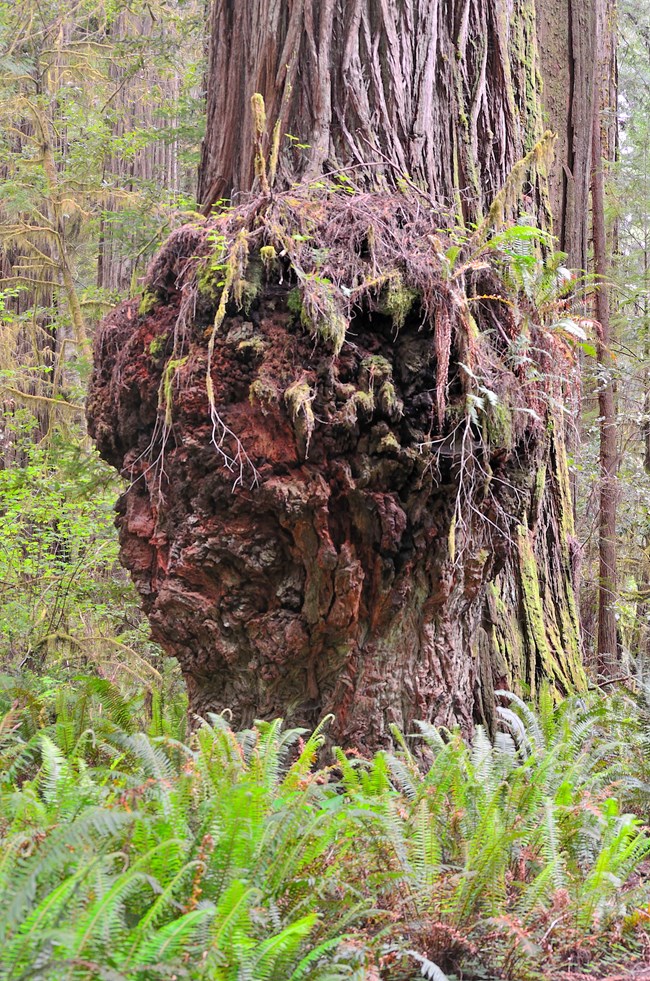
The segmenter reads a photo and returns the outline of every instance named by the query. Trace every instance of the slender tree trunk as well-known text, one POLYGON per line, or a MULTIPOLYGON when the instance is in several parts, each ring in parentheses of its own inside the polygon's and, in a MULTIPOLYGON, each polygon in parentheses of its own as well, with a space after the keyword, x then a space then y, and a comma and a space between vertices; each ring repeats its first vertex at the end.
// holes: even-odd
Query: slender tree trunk
POLYGON ((52 225, 55 236, 58 265, 57 271, 61 278, 72 324, 74 341, 80 353, 88 353, 90 349, 88 333, 71 267, 66 238, 66 230, 56 168, 52 150, 51 135, 48 122, 39 113, 38 120, 42 136, 43 169, 48 183, 49 201, 52 213, 52 225))
POLYGON ((603 120, 602 114, 612 110, 611 83, 611 26, 608 22, 613 8, 608 2, 601 11, 598 97, 594 106, 592 145, 592 218, 594 271, 598 279, 594 311, 601 328, 597 346, 598 380, 598 396, 600 427, 599 474, 600 485, 599 506, 599 569, 597 650, 599 670, 605 674, 615 673, 618 647, 615 605, 617 580, 617 475, 618 463, 617 428, 613 362, 611 352, 613 337, 610 313, 608 243, 605 210, 604 160, 612 159, 613 150, 610 119, 603 120))
POLYGON ((643 374, 643 421, 641 425, 641 435, 643 439, 643 466, 646 473, 650 474, 650 301, 647 296, 650 289, 650 243, 648 239, 648 218, 643 233, 643 284, 644 288, 643 295, 643 362, 645 366, 643 374))

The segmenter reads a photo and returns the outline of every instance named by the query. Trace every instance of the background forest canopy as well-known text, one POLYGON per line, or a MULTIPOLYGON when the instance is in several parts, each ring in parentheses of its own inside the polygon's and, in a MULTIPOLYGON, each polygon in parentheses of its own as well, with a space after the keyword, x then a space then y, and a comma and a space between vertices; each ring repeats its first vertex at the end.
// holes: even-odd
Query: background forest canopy
MULTIPOLYGON (((511 218, 489 231, 494 197, 471 198, 481 179, 467 164, 465 196, 456 196, 452 238, 436 238, 450 293, 487 258, 499 275, 473 285, 482 316, 505 284, 566 360, 574 389, 560 407, 560 381, 547 397, 564 420, 573 515, 561 544, 579 584, 576 606, 588 691, 563 701, 531 671, 511 693, 496 691, 497 709, 470 738, 423 723, 417 747, 393 726, 384 739, 338 750, 333 768, 325 735, 265 722, 235 734, 224 716, 212 714, 190 735, 186 719, 202 704, 190 685, 190 702, 178 662, 155 643, 137 591, 120 565, 114 502, 127 485, 99 456, 83 417, 92 369, 92 343, 110 311, 142 323, 173 296, 152 286, 152 273, 170 256, 169 235, 184 226, 203 227, 206 201, 217 216, 200 253, 215 284, 208 320, 224 323, 233 255, 225 248, 242 230, 227 198, 244 172, 248 145, 259 185, 292 166, 307 170, 321 148, 280 127, 276 145, 247 118, 233 137, 233 186, 210 171, 210 31, 217 17, 207 0, 0 0, 0 809, 0 975, 13 981, 215 979, 391 979, 569 978, 638 976, 648 959, 649 867, 650 640, 650 12, 627 0, 605 11, 616 39, 600 115, 603 226, 584 242, 584 268, 568 268, 573 243, 555 220, 559 238, 552 243, 529 212, 549 207, 540 184, 521 180, 511 218), (394 749, 371 752, 392 737, 394 749)), ((292 277, 295 322, 313 351, 321 342, 338 354, 344 339, 318 332, 318 307, 310 321, 300 272, 326 305, 348 212, 331 207, 326 250, 299 233, 263 254, 259 277, 292 277)), ((319 454, 317 383, 309 375, 279 393, 258 387, 259 413, 283 413, 303 450, 319 454)), ((355 423, 381 410, 387 447, 397 424, 399 396, 384 357, 363 361, 367 391, 353 392, 355 423)), ((167 422, 186 362, 162 333, 149 339, 147 354, 161 372, 158 407, 167 422)), ((493 426, 507 400, 468 369, 467 426, 493 426)), ((403 327, 412 305, 411 285, 364 293, 362 302, 403 327)), ((414 237, 430 191, 405 171, 395 183, 412 209, 414 237)), ((344 170, 323 180, 344 201, 362 201, 366 189, 344 170)), ((535 141, 521 144, 544 176, 547 124, 540 111, 535 141)), ((454 409, 452 384, 428 399, 439 419, 454 409)), ((464 544, 455 511, 444 542, 454 561, 464 544)), ((271 235, 286 201, 278 194, 258 222, 271 235)), ((314 726, 326 703, 315 698, 306 723, 314 726)), ((253 341, 243 332, 239 350, 259 357, 253 341)), ((535 32, 527 22, 515 36, 524 47, 535 32)), ((281 118, 292 92, 288 96, 267 108, 281 118)), ((477 128, 478 101, 461 125, 477 128)), ((565 678, 583 678, 578 656, 565 678)), ((524 427, 539 420, 526 402, 524 427)), ((469 61, 489 57, 477 44, 469 61)))
POLYGON ((206 32, 204 5, 199 2, 125 3, 9 3, 0 6, 2 41, 2 228, 2 388, 3 398, 1 494, 4 530, 2 550, 3 646, 15 663, 41 664, 49 649, 56 657, 105 657, 115 666, 128 649, 128 668, 141 684, 150 668, 143 656, 151 653, 130 589, 116 569, 116 543, 112 528, 112 508, 116 487, 113 474, 100 464, 85 435, 82 406, 90 365, 90 337, 99 317, 123 297, 134 293, 148 261, 167 233, 194 210, 199 147, 204 125, 203 79, 206 32))

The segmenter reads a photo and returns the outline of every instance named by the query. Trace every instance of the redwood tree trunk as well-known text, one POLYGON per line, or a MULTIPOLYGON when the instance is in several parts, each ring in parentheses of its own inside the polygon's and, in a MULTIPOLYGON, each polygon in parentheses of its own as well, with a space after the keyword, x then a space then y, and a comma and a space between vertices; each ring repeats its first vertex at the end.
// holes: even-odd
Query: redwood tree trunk
MULTIPOLYGON (((314 724, 326 711, 334 713, 333 737, 367 750, 387 742, 390 722, 408 730, 416 718, 470 729, 477 720, 494 729, 496 687, 534 694, 545 680, 562 692, 583 685, 572 567, 572 513, 561 421, 549 407, 556 368, 550 337, 527 327, 524 313, 510 314, 503 288, 479 262, 455 279, 436 271, 428 292, 395 315, 385 290, 354 305, 355 280, 315 279, 348 300, 348 331, 342 347, 316 344, 295 314, 299 280, 282 263, 280 218, 290 223, 290 196, 273 213, 270 195, 264 242, 276 244, 277 270, 265 272, 257 252, 242 274, 263 284, 247 309, 229 305, 211 334, 224 266, 215 267, 216 293, 202 300, 194 270, 206 233, 192 227, 172 237, 148 276, 155 309, 130 303, 108 319, 98 339, 88 415, 100 452, 133 480, 120 502, 121 551, 149 613, 155 637, 181 662, 195 713, 230 708, 236 726, 281 714, 291 723, 314 724), (484 347, 499 395, 494 406, 484 394, 481 420, 468 409, 468 362, 476 345, 484 347), (550 381, 532 402, 526 367, 513 356, 517 343, 529 344, 550 381), (215 405, 206 404, 205 373, 215 405)), ((441 262, 436 223, 483 219, 526 213, 546 228, 549 222, 535 11, 533 0, 394 0, 305 1, 217 0, 213 6, 208 108, 200 193, 205 208, 226 196, 243 203, 260 189, 249 100, 257 91, 264 96, 267 118, 262 154, 273 168, 275 126, 280 134, 276 191, 334 171, 355 181, 348 212, 338 206, 339 238, 365 221, 363 234, 350 233, 350 259, 372 272, 374 240, 391 241, 406 285, 441 262), (406 184, 419 203, 402 219, 399 187, 406 184), (432 234, 420 233, 417 258, 408 236, 425 214, 432 234), (375 218, 364 219, 363 189, 376 195, 375 218)), ((586 200, 588 172, 576 171, 574 200, 586 200)), ((330 231, 324 206, 316 222, 301 239, 330 231)), ((557 105, 553 124, 566 129, 569 108, 557 105)), ((587 58, 575 68, 578 87, 592 65, 587 58)), ((251 229, 265 221, 254 204, 251 229)))
POLYGON ((347 167, 361 170, 370 184, 408 175, 439 203, 458 208, 472 219, 484 214, 514 165, 543 136, 533 0, 517 0, 510 5, 488 0, 318 0, 216 0, 212 7, 207 122, 198 195, 204 206, 251 191, 255 176, 251 96, 258 92, 264 97, 268 122, 266 151, 277 122, 280 136, 279 176, 283 184, 347 167))

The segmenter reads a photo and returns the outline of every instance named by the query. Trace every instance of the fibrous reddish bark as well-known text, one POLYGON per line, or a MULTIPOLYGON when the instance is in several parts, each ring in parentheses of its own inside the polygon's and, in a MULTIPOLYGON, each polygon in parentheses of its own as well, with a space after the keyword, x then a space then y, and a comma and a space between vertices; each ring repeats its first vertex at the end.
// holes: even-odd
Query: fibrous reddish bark
POLYGON ((212 8, 207 125, 198 197, 207 210, 218 198, 235 198, 252 190, 255 173, 251 96, 261 93, 268 117, 267 152, 277 123, 280 138, 279 181, 284 186, 321 173, 351 167, 363 173, 369 185, 408 174, 442 205, 457 206, 471 220, 483 215, 515 164, 543 135, 539 98, 534 5, 530 0, 519 0, 507 5, 488 0, 381 0, 307 0, 295 3, 266 0, 217 0, 212 8))
POLYGON ((591 171, 592 123, 595 97, 594 72, 597 56, 597 31, 596 0, 545 0, 536 4, 541 73, 544 80, 542 98, 548 124, 557 135, 557 164, 549 175, 550 193, 555 232, 561 249, 567 253, 570 265, 582 269, 587 267, 589 236, 589 176, 591 171))

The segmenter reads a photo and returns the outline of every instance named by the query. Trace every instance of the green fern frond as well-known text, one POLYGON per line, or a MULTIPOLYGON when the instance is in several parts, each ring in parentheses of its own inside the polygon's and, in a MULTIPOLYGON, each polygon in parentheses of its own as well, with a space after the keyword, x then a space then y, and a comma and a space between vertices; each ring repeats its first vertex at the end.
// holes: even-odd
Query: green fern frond
POLYGON ((193 942, 200 927, 210 923, 214 919, 215 909, 212 905, 193 910, 178 917, 149 936, 142 942, 132 960, 133 965, 141 967, 151 965, 166 963, 173 963, 191 951, 193 942))

